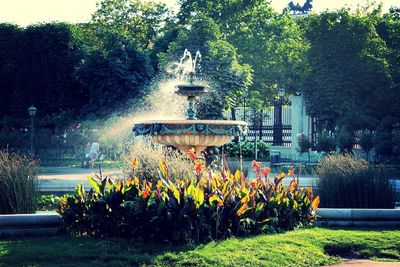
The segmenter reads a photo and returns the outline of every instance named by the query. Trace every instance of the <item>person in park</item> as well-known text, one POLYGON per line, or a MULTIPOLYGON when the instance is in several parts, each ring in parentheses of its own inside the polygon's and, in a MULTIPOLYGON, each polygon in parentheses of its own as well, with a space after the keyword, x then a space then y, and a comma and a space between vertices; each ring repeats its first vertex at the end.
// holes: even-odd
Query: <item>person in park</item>
POLYGON ((91 145, 90 152, 90 157, 92 165, 93 166, 94 161, 96 161, 98 159, 99 155, 99 143, 95 142, 94 141, 91 145))
POLYGON ((82 154, 81 168, 89 168, 90 159, 91 143, 87 143, 82 154))

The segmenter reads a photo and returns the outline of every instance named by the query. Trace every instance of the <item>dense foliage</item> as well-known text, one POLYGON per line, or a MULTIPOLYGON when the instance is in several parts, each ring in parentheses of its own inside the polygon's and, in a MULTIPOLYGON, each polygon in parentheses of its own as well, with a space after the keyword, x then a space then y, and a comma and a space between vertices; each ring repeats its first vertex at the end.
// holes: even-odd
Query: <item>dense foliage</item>
MULTIPOLYGON (((59 114, 63 111, 70 110, 78 110, 84 102, 84 92, 73 77, 74 69, 82 58, 76 26, 59 23, 34 25, 22 29, 14 25, 0 24, 1 45, 0 66, 0 75, 6 78, 1 81, 1 95, 2 103, 0 117, 10 116, 16 119, 27 118, 27 113, 26 109, 33 103, 39 108, 39 115, 44 116, 50 114, 59 114)), ((18 125, 18 121, 13 122, 18 125)))
MULTIPOLYGON (((314 198, 311 188, 299 188, 299 178, 295 177, 293 168, 289 173, 293 178, 289 186, 283 186, 282 181, 286 173, 281 173, 271 181, 267 178, 270 171, 268 167, 261 169, 260 162, 252 162, 256 173, 256 179, 248 182, 243 174, 238 171, 233 174, 226 170, 219 172, 205 171, 204 163, 199 160, 194 160, 194 177, 183 179, 172 179, 169 174, 169 168, 165 162, 160 163, 160 177, 152 180, 140 180, 136 177, 123 181, 119 181, 100 175, 88 179, 93 187, 87 194, 80 183, 77 187, 75 194, 61 204, 60 213, 62 217, 63 227, 69 232, 85 236, 132 237, 144 240, 170 241, 174 243, 203 242, 225 238, 232 236, 245 236, 263 233, 277 232, 311 225, 315 217, 315 212, 319 203, 319 197, 314 198)), ((131 168, 136 168, 140 163, 133 159, 131 168)))
MULTIPOLYGON (((0 88, 0 145, 20 148, 26 146, 26 135, 29 130, 29 118, 25 109, 33 103, 38 109, 37 128, 44 128, 42 135, 51 136, 52 146, 67 148, 68 142, 61 137, 71 132, 76 120, 103 118, 116 110, 124 112, 129 100, 137 99, 139 103, 148 92, 149 81, 180 57, 186 48, 193 53, 199 51, 204 55, 197 71, 198 79, 204 79, 214 89, 198 103, 199 118, 221 118, 224 109, 242 105, 246 91, 247 106, 259 110, 272 103, 278 88, 285 88, 288 93, 299 93, 304 96, 307 113, 318 120, 318 131, 327 130, 344 152, 349 150, 354 136, 361 130, 374 132, 374 147, 380 161, 392 160, 400 155, 396 134, 399 130, 400 100, 397 96, 400 88, 399 61, 400 22, 397 9, 393 8, 383 15, 379 7, 361 8, 354 11, 344 9, 299 17, 294 16, 286 9, 281 13, 274 12, 268 0, 200 0, 179 0, 180 9, 176 15, 164 5, 150 1, 101 0, 90 23, 77 25, 58 23, 31 25, 25 28, 7 24, 0 24, 0 88)), ((331 151, 329 140, 320 134, 317 139, 321 141, 322 150, 331 151)), ((299 12, 299 6, 288 5, 299 12)))
MULTIPOLYGON (((225 146, 225 150, 224 151, 229 157, 238 158, 241 156, 247 159, 250 159, 255 157, 256 150, 255 149, 255 142, 253 141, 243 141, 239 143, 230 143, 225 146)), ((267 161, 270 155, 270 146, 266 143, 262 141, 257 141, 257 157, 262 158, 267 161)))
POLYGON ((0 152, 0 214, 18 214, 33 213, 36 211, 37 197, 37 171, 35 166, 35 162, 28 158, 3 152, 0 152))
POLYGON ((203 15, 197 15, 191 22, 190 28, 181 28, 178 32, 176 39, 169 44, 167 51, 158 55, 161 67, 166 67, 172 62, 177 61, 182 55, 182 50, 187 49, 193 53, 199 51, 202 55, 200 63, 196 70, 196 74, 197 78, 207 81, 211 87, 210 92, 200 100, 199 110, 198 114, 199 118, 221 118, 224 109, 228 107, 226 100, 229 96, 235 98, 243 92, 251 83, 251 69, 249 65, 239 63, 239 58, 235 47, 224 38, 219 26, 213 19, 203 15))

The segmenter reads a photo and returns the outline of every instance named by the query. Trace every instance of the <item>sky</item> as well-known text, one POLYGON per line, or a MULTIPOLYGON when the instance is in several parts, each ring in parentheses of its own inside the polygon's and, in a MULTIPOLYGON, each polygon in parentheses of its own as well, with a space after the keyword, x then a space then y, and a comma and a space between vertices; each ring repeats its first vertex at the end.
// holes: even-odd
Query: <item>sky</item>
MULTIPOLYGON (((91 15, 96 9, 96 3, 100 0, 0 0, 0 23, 13 23, 22 26, 26 26, 31 24, 54 21, 75 23, 82 22, 89 22, 91 15)), ((346 6, 353 8, 360 4, 364 4, 369 0, 313 0, 313 12, 320 12, 326 9, 332 10, 346 6)), ((291 0, 272 0, 271 4, 277 11, 281 11, 291 0)), ((382 0, 384 11, 388 10, 390 6, 400 6, 400 0, 382 0)), ((177 9, 176 0, 160 0, 170 7, 177 9)), ((293 0, 294 3, 299 2, 301 5, 306 0, 293 0)))

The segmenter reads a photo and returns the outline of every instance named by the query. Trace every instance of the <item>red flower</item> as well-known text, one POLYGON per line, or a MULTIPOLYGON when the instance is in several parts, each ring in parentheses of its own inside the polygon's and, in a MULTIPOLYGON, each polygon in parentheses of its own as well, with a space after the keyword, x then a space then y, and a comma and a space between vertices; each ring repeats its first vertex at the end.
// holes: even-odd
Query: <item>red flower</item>
POLYGON ((267 177, 271 171, 270 167, 264 167, 262 171, 260 172, 266 177, 267 177))
POLYGON ((288 176, 294 176, 295 174, 294 173, 294 169, 292 168, 290 168, 288 172, 288 176))
POLYGON ((197 158, 197 154, 196 156, 195 149, 193 148, 191 149, 187 152, 188 157, 193 161, 195 161, 197 158))
POLYGON ((146 188, 145 192, 144 190, 142 197, 143 195, 143 198, 148 198, 150 195, 150 188, 146 188))
POLYGON ((252 165, 256 173, 260 173, 261 167, 261 162, 258 162, 254 160, 252 161, 252 165))
POLYGON ((196 172, 197 176, 200 176, 201 173, 205 168, 204 162, 200 160, 195 160, 195 165, 194 169, 196 172))

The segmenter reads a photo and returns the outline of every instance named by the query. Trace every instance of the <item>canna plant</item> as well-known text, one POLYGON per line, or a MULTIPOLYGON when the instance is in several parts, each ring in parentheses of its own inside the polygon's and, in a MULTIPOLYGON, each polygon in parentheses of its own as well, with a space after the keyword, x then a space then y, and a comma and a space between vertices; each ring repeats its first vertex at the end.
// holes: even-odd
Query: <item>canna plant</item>
MULTIPOLYGON (((92 188, 87 193, 81 184, 77 185, 75 194, 62 201, 59 211, 62 217, 63 227, 66 231, 82 236, 131 237, 143 240, 168 241, 174 243, 197 243, 237 236, 245 236, 289 230, 312 225, 319 202, 319 197, 314 198, 312 188, 299 188, 299 173, 296 177, 292 168, 288 174, 292 179, 288 187, 281 184, 286 174, 282 172, 270 182, 269 177, 270 169, 266 167, 262 168, 260 162, 252 162, 257 177, 249 182, 240 170, 232 173, 226 168, 220 171, 206 169, 203 160, 193 158, 193 176, 180 179, 172 179, 167 162, 160 162, 159 176, 151 180, 142 180, 135 176, 125 180, 115 180, 107 176, 103 177, 102 173, 88 178, 92 188)), ((135 161, 132 168, 139 164, 135 161)))

